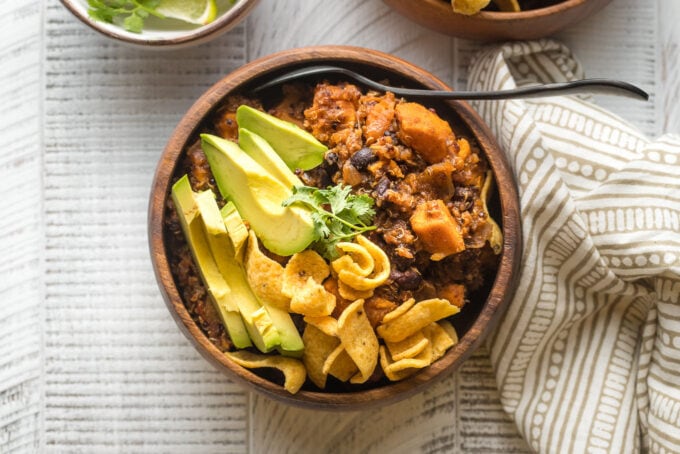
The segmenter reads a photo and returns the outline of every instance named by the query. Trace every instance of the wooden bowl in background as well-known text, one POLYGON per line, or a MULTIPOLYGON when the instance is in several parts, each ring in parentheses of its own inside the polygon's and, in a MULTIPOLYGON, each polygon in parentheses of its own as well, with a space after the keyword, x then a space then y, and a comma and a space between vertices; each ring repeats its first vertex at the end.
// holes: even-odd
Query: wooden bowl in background
POLYGON ((510 40, 528 40, 549 36, 595 13, 608 4, 612 0, 567 0, 549 7, 518 12, 501 12, 483 11, 475 15, 470 16, 454 13, 448 0, 384 0, 385 3, 404 16, 421 25, 441 33, 466 39, 487 41, 510 40))
POLYGON ((223 12, 212 22, 206 25, 198 26, 182 23, 178 21, 170 21, 171 25, 153 28, 146 28, 140 33, 132 33, 116 25, 95 20, 88 15, 88 5, 87 0, 60 0, 63 5, 76 17, 82 22, 96 31, 108 37, 127 44, 148 49, 175 49, 200 44, 211 40, 228 31, 242 21, 257 4, 260 0, 239 0, 227 10, 223 12))
POLYGON ((459 366, 479 345, 492 328, 514 294, 520 257, 521 241, 517 189, 508 163, 484 122, 467 103, 454 101, 422 102, 435 108, 442 117, 451 119, 455 130, 464 132, 476 141, 488 160, 497 184, 496 212, 494 216, 503 227, 504 241, 497 274, 489 283, 488 287, 453 318, 461 340, 434 364, 406 380, 370 389, 348 392, 319 392, 304 389, 292 396, 279 385, 233 363, 209 340, 190 315, 181 297, 170 269, 164 231, 165 207, 178 164, 187 147, 193 143, 207 119, 227 96, 236 92, 248 93, 248 88, 281 73, 310 64, 331 64, 356 70, 376 79, 388 78, 391 83, 416 88, 449 89, 446 85, 428 72, 396 57, 368 49, 337 46, 323 46, 290 50, 268 56, 241 67, 218 82, 196 101, 177 126, 160 158, 153 183, 149 207, 149 236, 151 257, 158 283, 168 308, 181 329, 203 356, 229 377, 280 401, 300 406, 328 409, 353 409, 396 401, 404 398, 445 377, 459 366))

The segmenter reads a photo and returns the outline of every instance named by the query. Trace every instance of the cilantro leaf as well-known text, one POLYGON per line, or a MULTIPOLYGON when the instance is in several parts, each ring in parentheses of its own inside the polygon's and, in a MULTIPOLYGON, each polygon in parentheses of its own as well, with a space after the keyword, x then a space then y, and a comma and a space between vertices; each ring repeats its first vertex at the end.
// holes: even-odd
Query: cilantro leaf
POLYGON ((160 4, 160 0, 87 0, 88 6, 88 15, 92 18, 99 21, 121 25, 127 30, 136 33, 141 33, 144 25, 144 20, 150 15, 161 17, 165 17, 154 9, 160 4))
POLYGON ((335 246, 339 241, 346 241, 361 233, 375 229, 371 224, 375 215, 374 200, 368 195, 353 195, 351 186, 337 185, 323 189, 307 186, 301 186, 293 188, 293 194, 281 204, 287 206, 294 204, 299 204, 310 210, 315 229, 315 240, 311 247, 325 258, 332 260, 338 256, 338 252, 335 246))

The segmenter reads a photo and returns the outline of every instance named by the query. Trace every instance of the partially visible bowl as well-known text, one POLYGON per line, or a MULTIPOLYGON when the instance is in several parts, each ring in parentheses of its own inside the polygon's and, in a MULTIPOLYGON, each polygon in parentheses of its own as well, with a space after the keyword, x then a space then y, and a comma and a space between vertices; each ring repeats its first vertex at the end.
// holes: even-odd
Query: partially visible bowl
MULTIPOLYGON (((455 101, 422 102, 450 120, 456 131, 473 139, 486 158, 495 177, 497 192, 492 204, 496 207, 494 216, 502 227, 503 243, 495 276, 490 276, 485 286, 453 320, 461 340, 438 361, 407 379, 370 388, 360 388, 341 392, 319 391, 306 386, 296 394, 290 394, 280 385, 234 363, 212 343, 188 311, 171 269, 169 245, 171 241, 166 222, 169 192, 173 183, 183 171, 182 165, 188 148, 195 143, 198 134, 208 126, 211 117, 230 95, 248 93, 251 88, 285 72, 308 65, 327 64, 347 67, 379 80, 388 78, 391 83, 414 88, 449 89, 446 85, 428 72, 396 57, 368 49, 339 46, 321 46, 285 51, 252 62, 226 76, 201 96, 180 121, 161 156, 156 171, 149 203, 149 239, 152 262, 158 283, 168 308, 180 328, 204 357, 228 376, 263 394, 289 404, 324 409, 353 409, 384 404, 406 398, 445 377, 459 366, 481 343, 510 302, 516 285, 521 249, 521 239, 517 188, 506 158, 481 118, 467 103, 455 101)), ((323 80, 323 76, 317 76, 311 83, 323 80)))
POLYGON ((233 6, 227 8, 228 2, 219 3, 219 15, 215 20, 206 25, 194 25, 175 20, 157 20, 151 19, 151 25, 144 28, 141 33, 130 32, 117 25, 92 19, 88 14, 88 5, 87 0, 60 0, 63 5, 81 21, 96 31, 110 38, 132 45, 156 49, 172 49, 204 43, 217 37, 226 32, 241 22, 260 0, 237 0, 233 6))
POLYGON ((470 16, 454 13, 450 1, 444 0, 384 0, 385 3, 404 16, 417 23, 440 33, 467 39, 487 41, 508 40, 525 40, 541 38, 551 35, 592 15, 607 5, 612 0, 567 0, 548 7, 517 12, 500 12, 484 11, 470 16))

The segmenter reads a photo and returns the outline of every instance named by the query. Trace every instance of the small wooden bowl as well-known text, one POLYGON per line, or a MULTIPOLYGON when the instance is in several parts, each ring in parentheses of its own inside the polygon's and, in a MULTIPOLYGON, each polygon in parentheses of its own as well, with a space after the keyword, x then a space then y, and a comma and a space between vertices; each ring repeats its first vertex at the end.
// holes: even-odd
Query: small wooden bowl
POLYGON ((486 41, 537 39, 551 35, 595 13, 608 4, 612 0, 567 0, 549 7, 518 12, 491 12, 483 11, 475 15, 470 16, 454 13, 450 2, 446 0, 384 0, 385 3, 404 16, 417 23, 440 33, 467 39, 486 41))
POLYGON ((348 67, 378 79, 389 78, 391 83, 417 88, 448 89, 446 85, 431 74, 407 62, 380 52, 360 48, 337 46, 323 46, 285 51, 260 59, 244 66, 225 77, 201 96, 180 121, 160 158, 152 188, 149 207, 149 236, 151 256, 158 283, 168 308, 182 331, 192 342, 202 355, 229 377, 279 401, 296 405, 324 409, 352 409, 386 403, 405 398, 444 377, 457 368, 479 345, 492 328, 510 300, 514 292, 520 256, 521 242, 517 189, 509 165, 486 125, 467 103, 455 101, 432 103, 439 113, 453 120, 452 124, 461 126, 468 136, 474 138, 487 157, 498 186, 495 218, 500 221, 504 234, 504 243, 497 274, 477 300, 468 304, 462 312, 453 318, 461 340, 435 363, 407 380, 375 388, 349 392, 320 392, 303 390, 292 396, 279 385, 233 363, 217 348, 212 344, 190 315, 181 297, 170 269, 164 237, 164 220, 166 203, 178 162, 201 129, 204 122, 228 95, 237 92, 247 93, 248 89, 274 76, 301 66, 316 64, 329 64, 348 67))
POLYGON ((226 32, 241 22, 260 0, 239 0, 231 7, 220 15, 212 22, 206 25, 199 26, 173 21, 167 26, 156 19, 156 27, 146 28, 140 33, 132 33, 116 25, 95 20, 88 15, 88 7, 87 0, 60 0, 62 4, 82 22, 96 31, 108 37, 133 46, 155 49, 175 49, 200 44, 211 40, 226 32))

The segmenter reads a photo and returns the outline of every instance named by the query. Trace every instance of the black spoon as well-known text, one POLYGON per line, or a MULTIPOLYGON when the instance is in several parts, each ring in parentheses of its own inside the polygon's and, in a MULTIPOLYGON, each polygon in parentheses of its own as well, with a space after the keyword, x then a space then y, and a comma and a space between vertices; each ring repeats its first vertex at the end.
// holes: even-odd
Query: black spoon
POLYGON ((638 87, 626 82, 603 78, 578 80, 574 81, 526 86, 514 89, 494 91, 447 91, 393 87, 382 84, 346 68, 324 65, 304 67, 284 74, 256 87, 253 91, 258 92, 289 81, 314 75, 320 75, 332 73, 341 74, 369 88, 381 91, 389 91, 398 96, 414 98, 430 98, 468 100, 491 100, 546 97, 566 95, 586 92, 598 94, 622 96, 645 101, 649 99, 649 94, 638 87))

